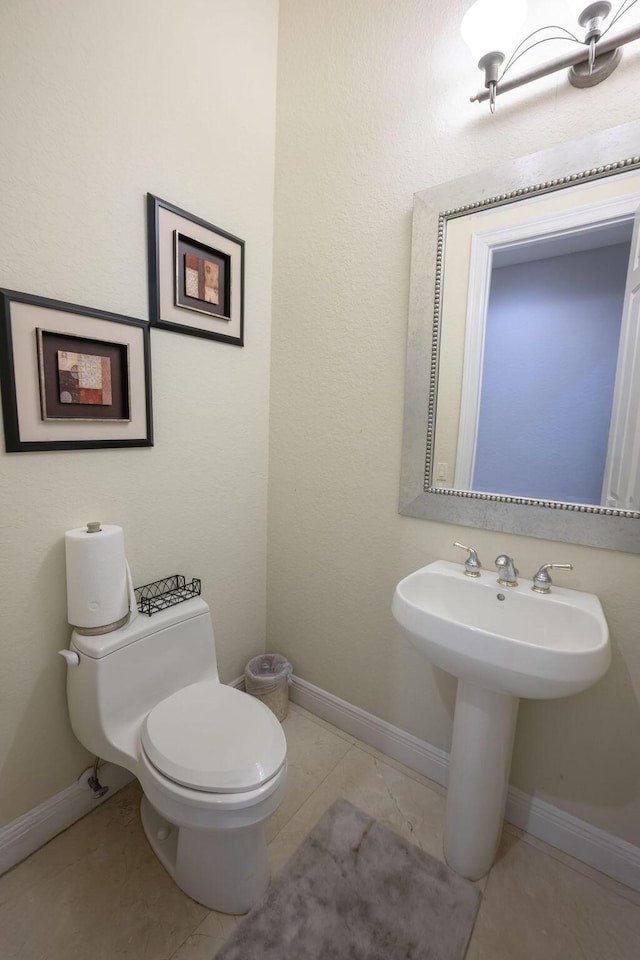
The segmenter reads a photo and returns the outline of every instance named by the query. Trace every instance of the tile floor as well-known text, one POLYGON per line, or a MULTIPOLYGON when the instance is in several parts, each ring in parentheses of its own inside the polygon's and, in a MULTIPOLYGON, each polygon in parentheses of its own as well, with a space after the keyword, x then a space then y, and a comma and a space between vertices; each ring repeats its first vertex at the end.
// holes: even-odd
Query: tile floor
MULTIPOLYGON (((139 786, 132 783, 0 879, 0 956, 5 960, 211 960, 238 920, 217 914, 193 902, 176 887, 151 853, 138 820, 139 786)), ((484 894, 466 960, 637 960, 640 955, 640 894, 508 826, 495 865, 481 884, 484 894)), ((289 749, 290 785, 287 798, 267 826, 271 865, 274 872, 286 861, 334 799, 342 795, 437 858, 442 858, 444 789, 291 704, 285 727, 289 749)))

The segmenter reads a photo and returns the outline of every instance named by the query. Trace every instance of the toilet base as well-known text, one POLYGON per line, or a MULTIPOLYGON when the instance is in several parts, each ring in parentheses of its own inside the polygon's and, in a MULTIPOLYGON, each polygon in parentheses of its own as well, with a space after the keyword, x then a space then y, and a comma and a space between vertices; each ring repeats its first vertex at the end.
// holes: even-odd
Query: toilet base
POLYGON ((140 807, 143 828, 152 849, 174 881, 187 895, 210 909, 234 915, 246 913, 268 888, 269 874, 266 844, 262 822, 248 826, 218 830, 199 830, 176 826, 162 817, 144 795, 140 807))

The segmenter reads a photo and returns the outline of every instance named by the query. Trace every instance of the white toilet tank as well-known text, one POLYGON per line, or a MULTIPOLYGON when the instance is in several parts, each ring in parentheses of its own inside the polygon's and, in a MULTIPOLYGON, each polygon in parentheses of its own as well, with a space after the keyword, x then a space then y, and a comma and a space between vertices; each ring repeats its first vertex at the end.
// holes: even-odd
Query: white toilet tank
POLYGON ((140 615, 130 624, 109 633, 93 637, 72 632, 70 648, 79 654, 79 664, 67 669, 67 695, 71 725, 78 740, 89 750, 105 759, 126 764, 126 758, 136 758, 140 722, 154 706, 179 689, 197 681, 218 679, 214 637, 209 608, 201 598, 193 598, 150 616, 140 615))

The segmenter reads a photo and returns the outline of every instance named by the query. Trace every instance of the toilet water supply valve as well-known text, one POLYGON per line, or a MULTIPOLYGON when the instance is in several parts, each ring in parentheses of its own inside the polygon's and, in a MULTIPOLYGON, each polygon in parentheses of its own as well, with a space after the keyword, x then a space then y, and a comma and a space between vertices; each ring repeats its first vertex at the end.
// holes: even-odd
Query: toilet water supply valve
POLYGON ((94 762, 92 775, 87 780, 88 785, 92 791, 94 799, 101 799, 109 791, 109 787, 101 784, 98 778, 98 769, 100 761, 100 758, 96 756, 94 762))

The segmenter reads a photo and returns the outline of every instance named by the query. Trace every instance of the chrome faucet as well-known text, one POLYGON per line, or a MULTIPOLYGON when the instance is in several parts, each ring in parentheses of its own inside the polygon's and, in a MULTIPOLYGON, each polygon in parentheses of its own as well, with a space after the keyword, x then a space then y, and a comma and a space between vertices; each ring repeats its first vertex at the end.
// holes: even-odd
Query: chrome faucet
POLYGON ((495 559, 495 564, 499 572, 498 583, 503 586, 512 587, 518 585, 518 571, 515 566, 513 558, 506 555, 500 555, 495 559))

